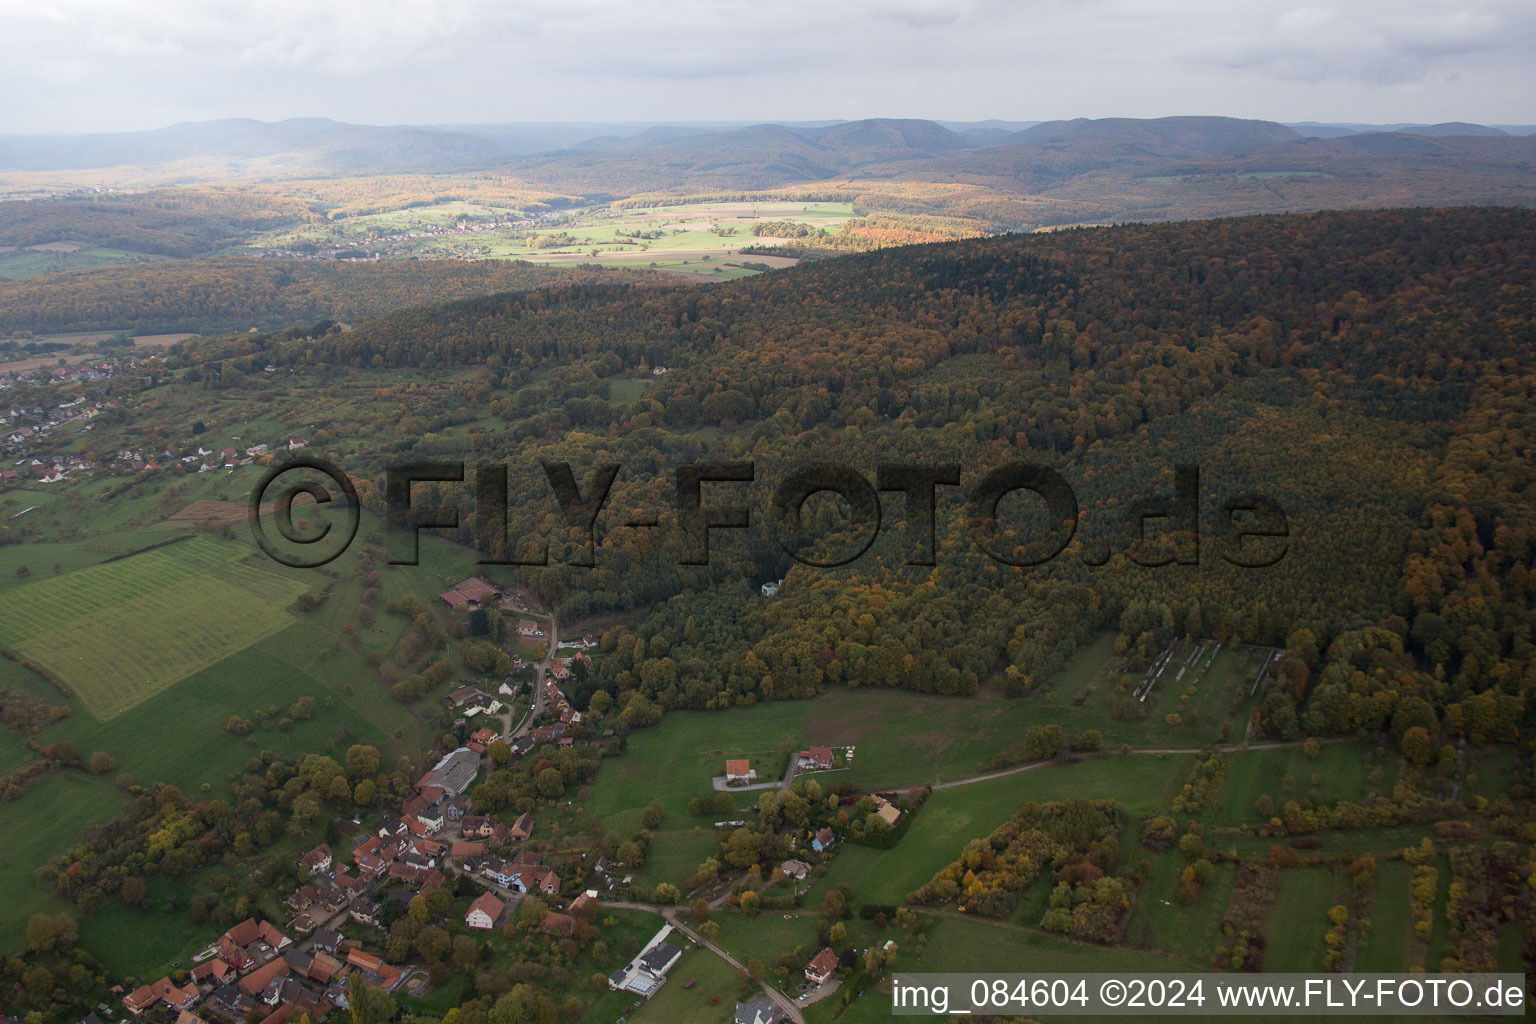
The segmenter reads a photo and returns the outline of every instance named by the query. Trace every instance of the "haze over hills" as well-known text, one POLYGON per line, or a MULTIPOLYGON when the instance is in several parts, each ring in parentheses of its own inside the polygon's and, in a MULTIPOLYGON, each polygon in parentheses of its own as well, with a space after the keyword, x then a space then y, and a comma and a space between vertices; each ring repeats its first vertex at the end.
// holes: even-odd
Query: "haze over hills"
POLYGON ((652 247, 680 250, 681 269, 713 275, 712 255, 799 258, 971 236, 1082 225, 1334 209, 1468 205, 1536 206, 1536 135, 1472 124, 1409 125, 1386 131, 1207 116, 970 123, 907 119, 772 123, 365 126, 320 119, 188 123, 153 131, 95 135, 0 137, 0 198, 15 200, 0 207, 0 246, 103 247, 82 255, 17 253, 0 276, 19 276, 155 257, 188 257, 250 246, 307 258, 555 258, 566 263, 610 254, 653 266, 652 247), (614 224, 621 210, 681 204, 746 204, 702 214, 691 233, 677 222, 614 224), (831 204, 814 215, 830 221, 773 238, 774 217, 812 214, 809 204, 831 204), (504 232, 494 247, 485 239, 484 231, 504 232), (760 202, 774 213, 757 225, 760 202))
MULTIPOLYGON (((1536 130, 1532 126, 1501 128, 1460 122, 1431 125, 1285 124, 1223 117, 1170 117, 1154 119, 1112 118, 1038 122, 941 122, 907 119, 746 124, 728 122, 605 124, 601 123, 395 126, 354 125, 323 118, 296 118, 277 122, 237 119, 182 123, 148 131, 63 135, 0 135, 0 171, 50 171, 169 165, 192 161, 217 161, 231 174, 265 177, 447 171, 508 165, 514 170, 559 172, 562 157, 583 168, 592 157, 653 164, 658 171, 706 172, 711 180, 743 176, 738 161, 772 164, 761 176, 775 179, 827 177, 883 163, 944 156, 968 150, 1026 145, 1086 147, 1107 158, 1245 156, 1263 147, 1311 137, 1348 138, 1386 133, 1439 139, 1482 138, 1512 139, 1536 130)), ((1511 140, 1510 153, 1523 154, 1527 148, 1511 140)))

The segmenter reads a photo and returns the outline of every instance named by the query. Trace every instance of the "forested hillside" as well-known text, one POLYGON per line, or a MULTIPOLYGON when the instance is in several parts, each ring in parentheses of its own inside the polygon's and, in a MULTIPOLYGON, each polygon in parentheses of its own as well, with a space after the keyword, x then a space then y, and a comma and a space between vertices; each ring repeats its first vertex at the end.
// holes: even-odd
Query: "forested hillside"
POLYGON ((241 257, 222 258, 112 268, 0 282, 0 332, 60 333, 73 331, 210 332, 277 327, 326 319, 355 321, 405 307, 472 295, 565 282, 645 277, 645 271, 607 271, 596 268, 548 268, 517 261, 482 262, 434 261, 388 263, 272 261, 241 257))
MULTIPOLYGON (((316 345, 264 334, 202 341, 179 352, 183 362, 246 371, 263 364, 474 371, 452 389, 412 393, 409 415, 381 412, 338 424, 349 436, 370 438, 364 500, 381 508, 383 465, 405 457, 506 463, 513 484, 509 537, 551 541, 551 567, 518 571, 562 616, 647 607, 652 613, 616 638, 585 689, 643 693, 666 707, 716 707, 867 684, 966 694, 999 677, 1011 692, 1028 691, 1104 624, 1143 665, 1180 634, 1284 646, 1281 674, 1258 719, 1275 736, 1370 729, 1508 739, 1529 719, 1536 679, 1532 416, 1536 214, 1506 208, 1278 216, 1016 236, 870 253, 707 289, 569 283, 391 314, 316 345), (1046 565, 1016 569, 983 554, 955 488, 939 487, 935 566, 909 565, 900 496, 888 495, 880 538, 862 558, 834 571, 792 563, 768 527, 773 488, 800 463, 838 461, 873 479, 880 462, 955 462, 969 488, 988 470, 1021 459, 1055 468, 1074 488, 1082 512, 1072 544, 1046 565), (753 529, 714 533, 708 567, 679 566, 673 476, 677 465, 706 458, 755 461, 756 484, 721 484, 712 502, 750 506, 753 529), (1139 501, 1171 506, 1176 464, 1200 466, 1200 564, 1139 565, 1127 557, 1139 501), (601 462, 623 466, 599 523, 593 569, 569 567, 582 538, 563 531, 540 460, 572 462, 579 481, 601 462), (1243 568, 1224 559, 1223 503, 1258 492, 1286 512, 1285 555, 1269 568, 1243 568), (661 515, 657 530, 625 528, 632 509, 661 515), (646 385, 614 386, 656 364, 670 369, 646 385), (784 577, 781 595, 765 600, 757 585, 784 577)), ((806 508, 826 547, 858 548, 838 504, 816 499, 806 508)), ((500 556, 510 547, 466 493, 461 536, 500 556)), ((1005 511, 1004 549, 1049 530, 1038 510, 1026 503, 1005 511)), ((1139 555, 1160 554, 1192 540, 1163 531, 1139 555)), ((446 487, 420 486, 417 503, 430 506, 446 487)))

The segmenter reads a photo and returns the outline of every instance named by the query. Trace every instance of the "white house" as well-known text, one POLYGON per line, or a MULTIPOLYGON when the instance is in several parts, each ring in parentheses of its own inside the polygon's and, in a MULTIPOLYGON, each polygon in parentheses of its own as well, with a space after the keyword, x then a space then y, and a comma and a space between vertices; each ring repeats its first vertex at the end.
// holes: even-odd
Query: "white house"
POLYGON ((471 905, 466 915, 466 925, 470 928, 480 930, 491 930, 504 909, 504 903, 494 895, 488 892, 478 897, 471 905))

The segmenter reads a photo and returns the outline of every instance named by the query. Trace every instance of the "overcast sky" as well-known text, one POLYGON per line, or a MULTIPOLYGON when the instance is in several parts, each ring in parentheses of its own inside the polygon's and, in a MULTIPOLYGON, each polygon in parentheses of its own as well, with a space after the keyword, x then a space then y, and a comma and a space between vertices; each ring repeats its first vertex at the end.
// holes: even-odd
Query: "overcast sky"
POLYGON ((1283 120, 1536 123, 1536 4, 1528 0, 1321 0, 1315 4, 1245 0, 352 0, 0 0, 0 40, 7 102, 0 106, 0 132, 127 130, 222 117, 324 116, 364 123, 589 121, 792 120, 901 116, 959 120, 1215 114, 1283 120))

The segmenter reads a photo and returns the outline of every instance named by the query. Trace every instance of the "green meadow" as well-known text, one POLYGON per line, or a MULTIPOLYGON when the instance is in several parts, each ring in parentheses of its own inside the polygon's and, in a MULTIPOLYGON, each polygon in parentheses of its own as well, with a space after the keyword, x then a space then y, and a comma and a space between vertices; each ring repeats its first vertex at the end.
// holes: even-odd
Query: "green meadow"
POLYGON ((48 578, 0 593, 0 643, 39 665, 75 692, 92 715, 104 721, 126 711, 161 690, 292 624, 286 608, 305 588, 297 582, 239 562, 250 553, 242 546, 201 536, 190 541, 48 578))
POLYGON ((29 789, 24 799, 0 803, 0 888, 0 952, 15 953, 26 945, 26 921, 33 913, 79 913, 34 883, 33 872, 53 856, 71 847, 87 826, 111 818, 126 809, 130 798, 113 787, 110 781, 70 771, 51 771, 29 789))

